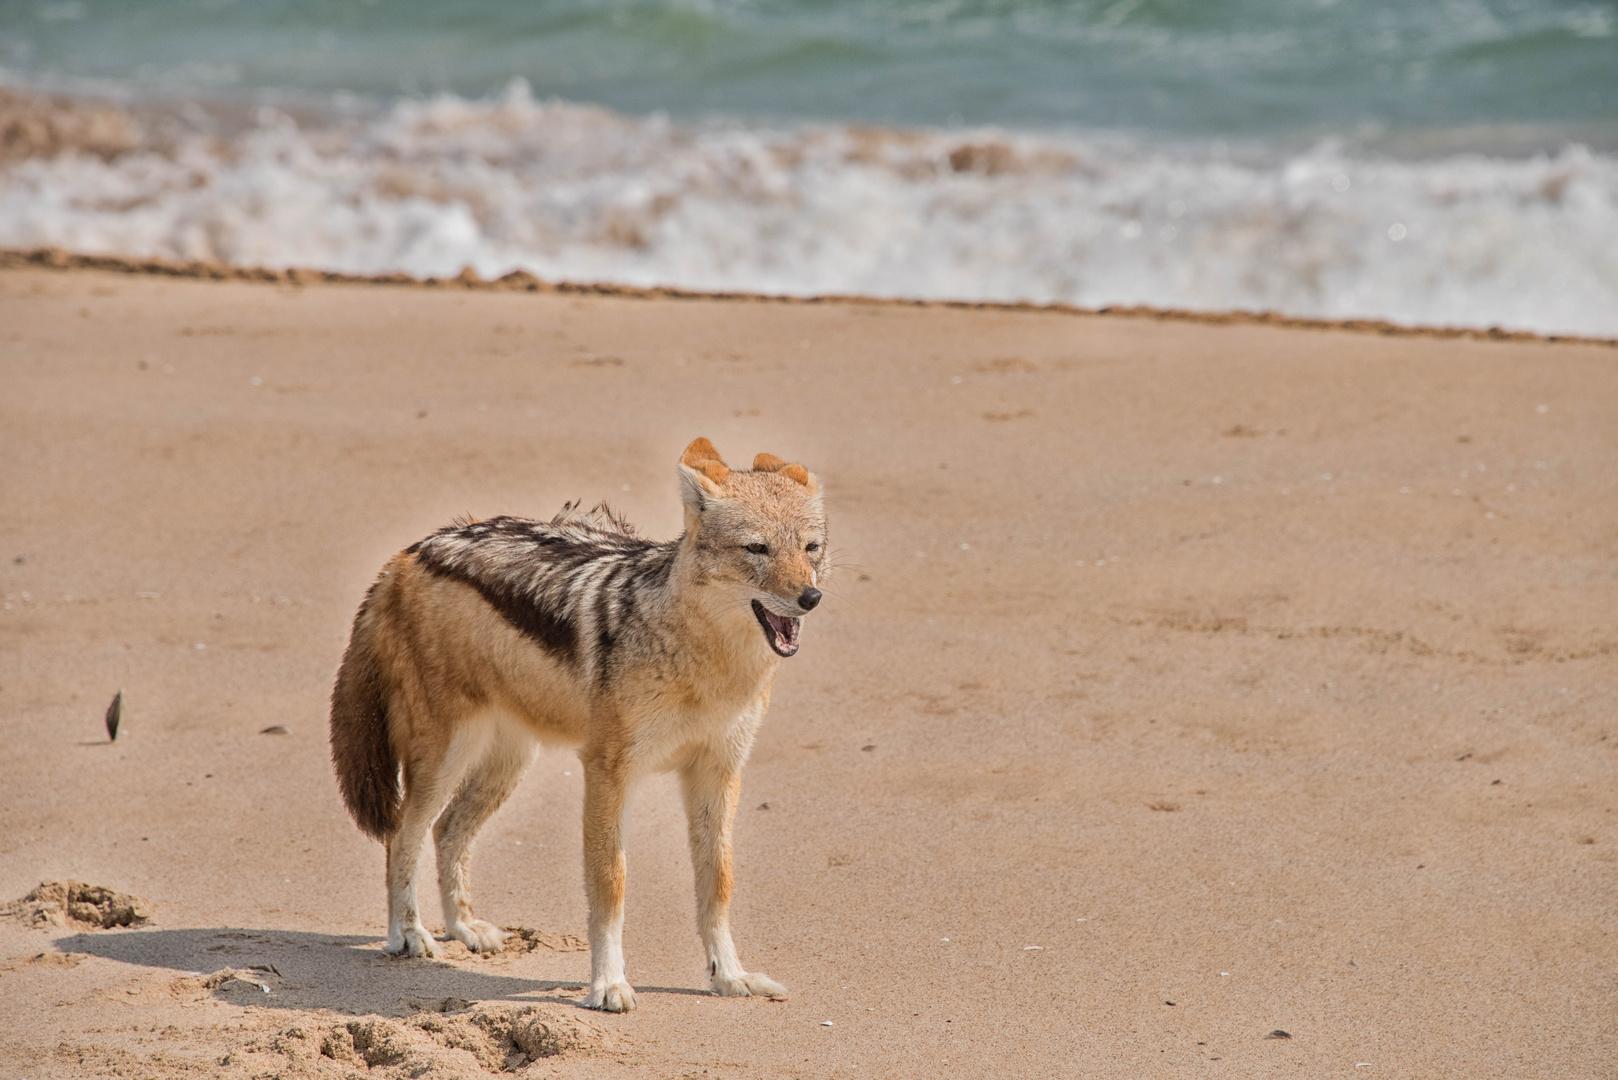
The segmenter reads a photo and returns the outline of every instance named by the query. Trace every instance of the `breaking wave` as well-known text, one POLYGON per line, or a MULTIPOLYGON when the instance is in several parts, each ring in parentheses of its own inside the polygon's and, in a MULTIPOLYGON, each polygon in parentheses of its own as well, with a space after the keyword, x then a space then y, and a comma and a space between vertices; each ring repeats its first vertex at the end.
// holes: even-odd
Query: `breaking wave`
POLYGON ((447 96, 403 101, 342 119, 261 108, 235 114, 190 103, 161 110, 8 94, 0 98, 0 246, 341 271, 450 277, 469 265, 486 279, 520 268, 547 279, 758 292, 1277 311, 1293 315, 1618 336, 1618 159, 1571 144, 1556 153, 1507 159, 1474 154, 1391 161, 1326 140, 1300 152, 1272 154, 1102 136, 1007 131, 677 123, 562 102, 536 101, 520 81, 493 99, 447 96))

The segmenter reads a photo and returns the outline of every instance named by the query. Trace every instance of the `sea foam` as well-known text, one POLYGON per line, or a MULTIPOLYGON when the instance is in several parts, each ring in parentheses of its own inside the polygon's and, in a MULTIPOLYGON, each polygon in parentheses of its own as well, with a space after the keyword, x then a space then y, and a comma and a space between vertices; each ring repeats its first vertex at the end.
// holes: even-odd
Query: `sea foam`
POLYGON ((100 124, 102 144, 60 136, 0 166, 0 247, 55 246, 86 253, 215 260, 241 265, 448 277, 469 265, 486 278, 521 268, 547 279, 758 292, 1279 311, 1295 315, 1618 336, 1618 159, 1571 144, 1557 153, 1513 160, 1466 154, 1419 161, 1375 159, 1326 140, 1303 152, 1265 156, 1112 137, 1005 131, 674 123, 568 103, 535 101, 520 82, 495 99, 409 99, 350 121, 299 122, 266 107, 230 134, 133 118, 100 124))

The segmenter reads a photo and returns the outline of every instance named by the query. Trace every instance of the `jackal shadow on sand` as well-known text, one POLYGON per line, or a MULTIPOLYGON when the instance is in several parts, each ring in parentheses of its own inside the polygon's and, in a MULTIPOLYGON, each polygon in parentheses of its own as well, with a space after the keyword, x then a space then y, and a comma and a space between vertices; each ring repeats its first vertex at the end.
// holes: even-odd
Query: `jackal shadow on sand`
MULTIPOLYGON (((482 971, 473 966, 508 965, 511 960, 468 958, 462 961, 396 958, 383 953, 376 937, 246 928, 151 929, 73 934, 53 940, 62 953, 84 954, 148 968, 171 969, 181 980, 195 980, 197 992, 242 1005, 295 1010, 325 1010, 356 1015, 408 1016, 424 1011, 457 1012, 481 1002, 580 1004, 586 988, 586 981, 528 978, 496 970, 482 971), (223 979, 208 987, 208 976, 226 969, 242 973, 243 979, 223 979)), ((636 986, 637 992, 709 996, 707 989, 636 986)), ((581 969, 588 969, 588 955, 577 954, 581 969)))

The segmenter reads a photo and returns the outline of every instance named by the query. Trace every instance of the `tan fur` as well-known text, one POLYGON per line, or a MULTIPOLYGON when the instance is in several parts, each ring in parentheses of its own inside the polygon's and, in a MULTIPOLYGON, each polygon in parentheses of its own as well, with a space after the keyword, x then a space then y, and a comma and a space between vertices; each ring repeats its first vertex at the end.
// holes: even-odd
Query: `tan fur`
POLYGON ((797 619, 819 598, 813 586, 825 567, 825 527, 818 486, 782 473, 802 466, 732 472, 706 439, 697 439, 680 458, 687 531, 675 542, 641 541, 611 515, 560 517, 548 525, 511 519, 459 523, 390 560, 360 611, 333 703, 333 751, 346 799, 359 822, 387 844, 391 951, 437 956, 439 947, 421 926, 413 885, 420 844, 429 828, 434 834, 447 933, 478 950, 499 949, 504 933, 473 915, 469 886, 470 849, 475 833, 515 788, 538 742, 577 747, 584 773, 584 857, 592 952, 591 1005, 620 1012, 634 1007, 634 993, 624 977, 621 944, 625 874, 622 816, 630 784, 646 771, 677 770, 686 807, 701 930, 714 989, 721 994, 785 993, 773 980, 743 971, 730 938, 727 909, 733 889, 731 827, 739 798, 740 772, 763 717, 780 656, 756 603, 793 627, 789 651, 796 650, 797 619), (541 594, 531 572, 565 541, 608 553, 541 594), (396 767, 403 785, 382 791, 376 777, 396 767))

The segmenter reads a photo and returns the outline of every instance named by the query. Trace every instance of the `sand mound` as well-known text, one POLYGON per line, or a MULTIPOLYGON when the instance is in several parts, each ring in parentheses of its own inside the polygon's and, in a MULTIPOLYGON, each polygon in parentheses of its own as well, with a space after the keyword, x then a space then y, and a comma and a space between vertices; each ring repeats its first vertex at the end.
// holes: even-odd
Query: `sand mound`
POLYGON ((202 988, 214 991, 218 997, 245 1005, 258 1004, 259 995, 272 995, 280 988, 284 980, 273 965, 255 965, 247 969, 227 968, 214 972, 200 979, 202 988))
POLYGON ((588 942, 572 934, 558 933, 521 927, 508 927, 509 935, 505 943, 503 952, 518 955, 542 949, 558 952, 589 952, 588 942))
POLYGON ((247 1054, 272 1054, 284 1057, 292 1075, 317 1075, 333 1066, 397 1067, 399 1075, 420 1076, 439 1070, 453 1072, 474 1066, 488 1073, 513 1072, 538 1059, 608 1048, 611 1035, 576 1015, 577 1010, 559 1006, 532 1005, 518 1007, 476 1008, 454 1016, 428 1009, 402 1021, 373 1016, 334 1023, 311 1020, 292 1024, 265 1041, 243 1048, 247 1054))
POLYGON ((0 973, 20 971, 31 969, 54 968, 60 969, 77 967, 85 958, 87 954, 75 953, 43 952, 29 957, 16 959, 0 966, 0 973))
POLYGON ((0 914, 34 928, 53 926, 92 929, 139 926, 151 920, 152 907, 149 901, 101 886, 72 881, 45 881, 22 898, 0 907, 0 914))

